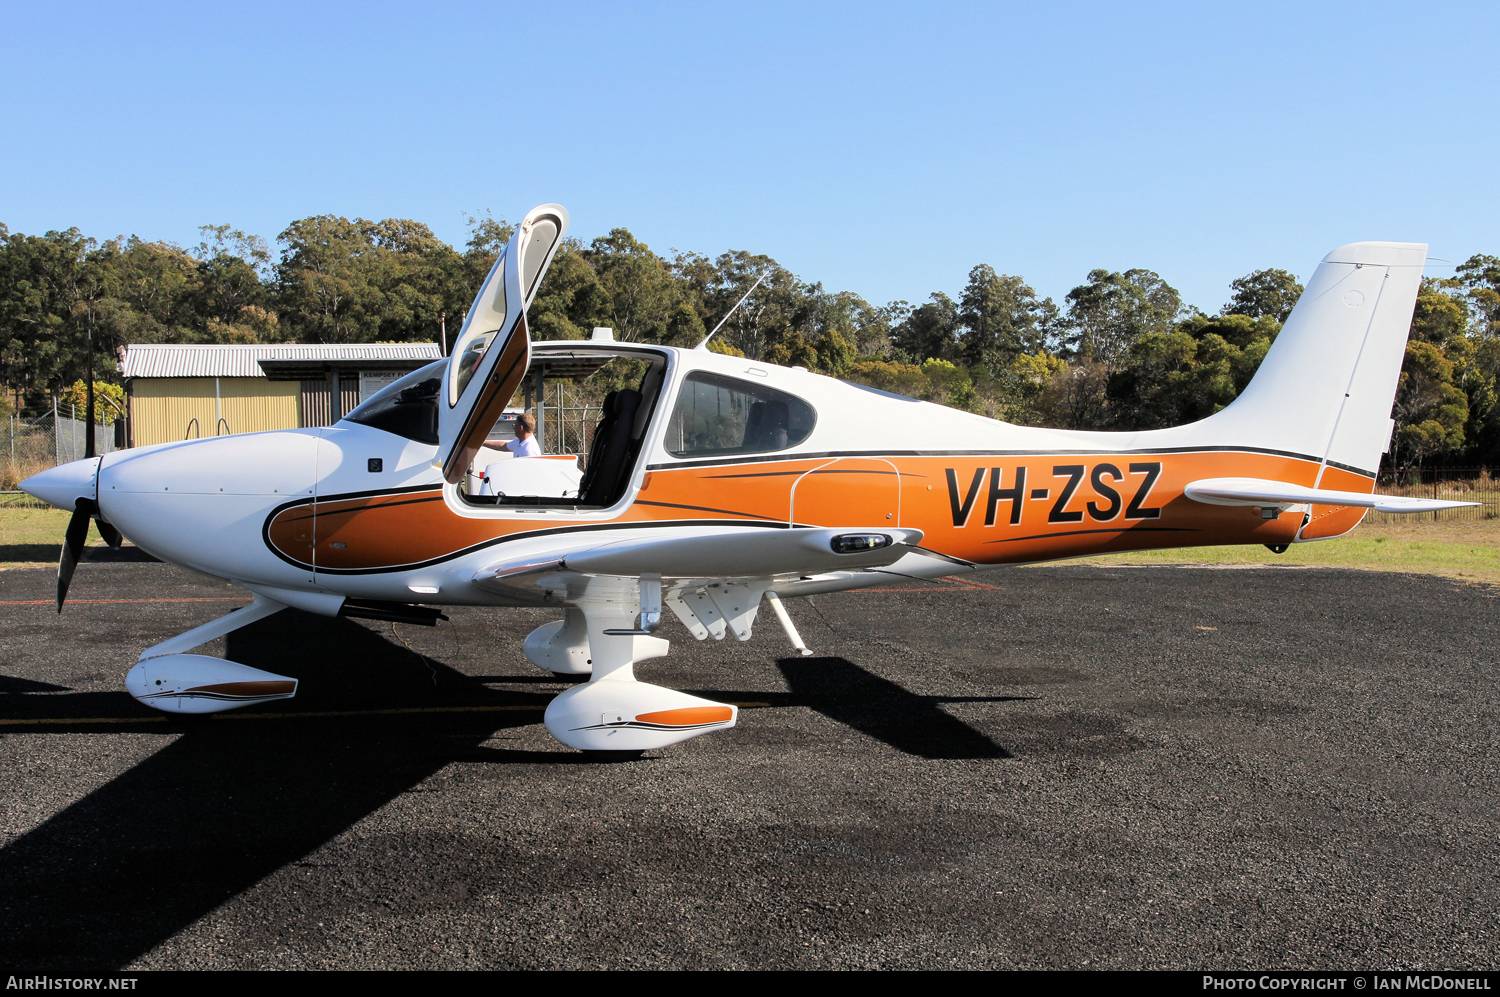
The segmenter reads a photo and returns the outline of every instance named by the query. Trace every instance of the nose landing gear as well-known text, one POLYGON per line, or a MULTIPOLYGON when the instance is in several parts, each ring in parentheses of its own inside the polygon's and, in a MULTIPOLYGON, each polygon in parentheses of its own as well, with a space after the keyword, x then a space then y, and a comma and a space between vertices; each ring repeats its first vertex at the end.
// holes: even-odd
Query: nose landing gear
POLYGON ((298 680, 223 659, 184 652, 282 610, 287 606, 257 594, 251 604, 144 651, 136 665, 126 674, 126 690, 140 703, 165 712, 200 714, 219 712, 239 707, 294 697, 298 680))

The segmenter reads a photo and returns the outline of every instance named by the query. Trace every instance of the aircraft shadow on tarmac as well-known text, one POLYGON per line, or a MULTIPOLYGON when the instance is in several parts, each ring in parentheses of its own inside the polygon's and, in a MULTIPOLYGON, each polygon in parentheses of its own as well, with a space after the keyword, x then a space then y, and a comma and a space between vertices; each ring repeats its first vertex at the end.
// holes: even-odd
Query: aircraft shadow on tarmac
POLYGON ((700 691, 696 694, 722 700, 758 700, 774 706, 805 706, 906 753, 929 759, 973 759, 1014 757, 1009 752, 964 722, 938 708, 944 703, 1021 701, 1036 698, 1013 696, 954 697, 919 696, 841 657, 781 658, 777 663, 791 692, 787 693, 700 691))
POLYGON ((44 692, 64 692, 68 691, 66 687, 16 677, 0 676, 0 694, 22 694, 44 692))
MULTIPOLYGON (((296 675, 303 680, 297 700, 274 704, 260 712, 333 712, 423 707, 436 712, 276 720, 147 717, 124 693, 56 693, 49 684, 8 678, 0 686, 0 712, 8 718, 59 718, 61 724, 2 728, 11 735, 35 733, 123 731, 181 735, 165 747, 0 850, 0 962, 18 971, 86 972, 121 968, 274 871, 306 855, 454 761, 588 763, 588 757, 570 752, 505 751, 480 747, 500 729, 535 723, 553 691, 502 691, 417 654, 362 625, 287 611, 231 634, 228 656, 245 664, 296 675), (81 723, 103 715, 148 720, 142 723, 81 723), (500 709, 441 711, 484 704, 500 709)), ((791 693, 730 693, 778 706, 805 705, 906 752, 929 758, 1006 758, 1009 753, 938 707, 942 702, 1002 701, 1019 697, 918 697, 840 657, 780 661, 791 693)))
MULTIPOLYGON (((0 545, 0 562, 35 564, 39 566, 55 564, 59 560, 61 543, 45 544, 16 544, 0 545)), ((110 548, 106 546, 85 547, 81 560, 90 563, 140 563, 159 562, 157 558, 128 543, 119 548, 110 548)))

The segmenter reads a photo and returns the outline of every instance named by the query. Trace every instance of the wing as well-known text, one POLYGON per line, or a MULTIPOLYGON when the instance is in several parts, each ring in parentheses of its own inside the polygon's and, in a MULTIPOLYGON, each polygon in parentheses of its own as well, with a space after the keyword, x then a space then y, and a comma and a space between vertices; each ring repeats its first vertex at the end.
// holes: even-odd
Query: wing
POLYGON ((1379 512, 1402 513, 1430 512, 1475 505, 1480 503, 1425 499, 1310 488, 1267 479, 1245 478, 1213 478, 1190 483, 1184 490, 1188 498, 1204 504, 1227 506, 1246 506, 1310 504, 1369 508, 1379 512))
POLYGON ((742 528, 623 540, 581 548, 555 556, 523 558, 491 564, 477 573, 474 581, 482 588, 511 590, 535 584, 521 579, 544 572, 560 571, 586 576, 658 576, 664 579, 717 579, 789 576, 891 565, 913 550, 924 534, 915 529, 793 528, 780 529, 742 528))
MULTIPOLYGON (((641 629, 609 629, 605 633, 647 634, 656 627, 665 604, 697 639, 733 637, 748 641, 762 596, 775 585, 810 575, 890 566, 913 551, 924 535, 915 529, 758 528, 700 529, 657 537, 639 537, 579 548, 552 556, 522 558, 493 564, 475 574, 477 587, 515 598, 556 600, 594 612, 639 604, 641 629)), ((795 647, 802 644, 788 620, 782 620, 795 647)))

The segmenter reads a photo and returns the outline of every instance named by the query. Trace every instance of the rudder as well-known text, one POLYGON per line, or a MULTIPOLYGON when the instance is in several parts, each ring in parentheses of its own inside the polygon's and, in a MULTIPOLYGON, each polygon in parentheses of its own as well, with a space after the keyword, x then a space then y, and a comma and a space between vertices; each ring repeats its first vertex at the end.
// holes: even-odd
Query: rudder
POLYGON ((1194 426, 1217 443, 1238 443, 1318 458, 1324 466, 1341 467, 1374 475, 1394 429, 1390 418, 1427 250, 1426 244, 1382 242, 1348 244, 1326 255, 1249 385, 1229 407, 1194 426))

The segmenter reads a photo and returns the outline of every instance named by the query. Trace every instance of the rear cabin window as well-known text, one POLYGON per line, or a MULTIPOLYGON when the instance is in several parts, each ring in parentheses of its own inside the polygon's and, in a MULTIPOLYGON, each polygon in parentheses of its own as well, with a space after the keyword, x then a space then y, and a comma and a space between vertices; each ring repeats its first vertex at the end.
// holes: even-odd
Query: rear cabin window
POLYGON ((785 392, 747 381, 704 372, 693 372, 684 379, 666 435, 666 450, 675 457, 685 458, 772 452, 795 446, 807 438, 816 423, 816 413, 809 404, 785 392))

